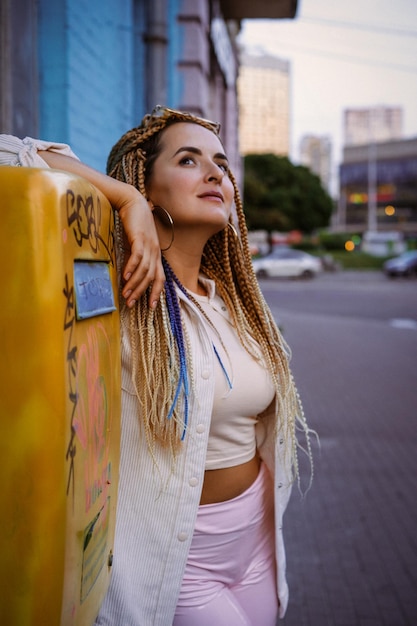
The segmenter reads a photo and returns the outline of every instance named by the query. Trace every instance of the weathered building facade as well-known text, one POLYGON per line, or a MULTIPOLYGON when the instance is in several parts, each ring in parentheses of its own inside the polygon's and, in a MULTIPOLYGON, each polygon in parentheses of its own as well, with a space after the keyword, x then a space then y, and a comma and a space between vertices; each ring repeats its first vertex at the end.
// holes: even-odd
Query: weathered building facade
POLYGON ((139 123, 143 115, 158 103, 190 111, 221 122, 223 139, 233 168, 239 170, 237 82, 239 62, 235 40, 242 19, 269 18, 275 19, 296 17, 297 0, 179 0, 12 0, 2 0, 0 20, 0 86, 1 92, 0 119, 1 131, 21 137, 28 135, 69 143, 81 159, 103 171, 108 153, 114 143, 125 131, 139 123))

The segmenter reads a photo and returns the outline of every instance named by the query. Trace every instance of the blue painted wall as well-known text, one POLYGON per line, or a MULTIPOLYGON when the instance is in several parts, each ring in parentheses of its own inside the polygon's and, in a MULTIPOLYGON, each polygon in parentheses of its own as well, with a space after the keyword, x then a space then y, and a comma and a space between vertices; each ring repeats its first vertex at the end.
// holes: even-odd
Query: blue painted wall
POLYGON ((42 139, 67 142, 69 138, 67 103, 67 90, 63 87, 68 84, 67 51, 68 29, 66 25, 65 3, 59 0, 55 2, 46 0, 39 0, 38 29, 38 54, 39 76, 39 134, 42 139))
POLYGON ((122 134, 140 121, 140 113, 135 111, 135 104, 140 96, 141 85, 138 81, 139 73, 134 61, 135 39, 134 19, 137 15, 132 8, 132 0, 39 0, 40 137, 47 139, 68 143, 82 160, 103 172, 109 151, 122 134))
MULTIPOLYGON (((139 123, 146 112, 145 97, 147 85, 151 85, 153 77, 146 63, 145 46, 147 0, 38 0, 39 112, 39 136, 44 139, 68 143, 79 157, 91 166, 104 171, 109 151, 122 134, 139 123)), ((174 108, 181 104, 184 87, 177 64, 183 55, 184 31, 178 24, 177 17, 180 11, 181 0, 167 0, 168 45, 165 72, 167 77, 166 102, 160 102, 174 108)))

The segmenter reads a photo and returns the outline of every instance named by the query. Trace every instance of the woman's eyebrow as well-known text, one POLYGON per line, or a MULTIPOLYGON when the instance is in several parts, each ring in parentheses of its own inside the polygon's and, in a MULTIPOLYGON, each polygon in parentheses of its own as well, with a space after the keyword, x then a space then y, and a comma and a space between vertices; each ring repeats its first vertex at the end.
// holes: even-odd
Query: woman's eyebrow
MULTIPOLYGON (((174 156, 175 156, 182 152, 190 152, 201 156, 202 155, 202 151, 200 149, 193 146, 184 146, 180 148, 175 152, 174 156)), ((216 153, 213 158, 221 159, 227 162, 228 162, 228 159, 226 155, 222 153, 216 153)))

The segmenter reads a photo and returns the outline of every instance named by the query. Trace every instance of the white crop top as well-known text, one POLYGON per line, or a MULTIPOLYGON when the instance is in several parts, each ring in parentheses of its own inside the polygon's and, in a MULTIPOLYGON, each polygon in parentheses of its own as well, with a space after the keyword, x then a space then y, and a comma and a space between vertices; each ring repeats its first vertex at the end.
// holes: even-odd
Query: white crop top
MULTIPOLYGON (((252 459, 256 451, 255 426, 258 420, 257 416, 269 406, 275 393, 271 377, 267 369, 250 355, 242 345, 223 300, 215 292, 215 285, 213 281, 204 279, 204 284, 210 294, 207 296, 193 295, 213 325, 214 329, 207 323, 207 329, 212 339, 215 351, 219 358, 215 358, 215 391, 205 468, 207 470, 226 468, 244 463, 252 459)), ((260 355, 260 347, 253 341, 254 350, 260 355)))

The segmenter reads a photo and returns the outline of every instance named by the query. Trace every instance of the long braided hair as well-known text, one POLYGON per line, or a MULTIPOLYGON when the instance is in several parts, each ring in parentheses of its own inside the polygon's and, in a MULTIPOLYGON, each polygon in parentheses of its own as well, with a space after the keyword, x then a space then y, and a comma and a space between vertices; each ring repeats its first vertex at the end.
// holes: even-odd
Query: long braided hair
MULTIPOLYGON (((252 337, 258 342, 276 391, 276 435, 288 443, 286 453, 294 477, 300 478, 296 451, 298 446, 304 448, 310 460, 312 477, 312 457, 308 427, 289 365, 290 351, 275 322, 261 291, 252 266, 247 228, 241 198, 235 178, 229 169, 228 175, 233 185, 238 234, 230 217, 230 226, 209 238, 204 249, 201 264, 201 273, 216 282, 216 289, 224 301, 230 313, 242 344, 254 358, 252 337), (305 448, 298 443, 297 430, 305 434, 305 448)), ((188 415, 188 398, 192 384, 192 364, 175 285, 179 283, 167 262, 163 259, 166 277, 165 289, 155 310, 149 307, 149 290, 140 298, 132 309, 123 306, 121 314, 128 323, 132 350, 132 376, 140 406, 140 414, 149 451, 155 459, 155 446, 162 445, 171 449, 173 461, 186 434, 188 415)), ((198 124, 219 135, 219 125, 185 112, 175 111, 157 106, 154 112, 143 117, 141 125, 125 133, 112 149, 108 158, 107 171, 110 176, 132 185, 147 199, 147 185, 153 164, 160 151, 161 134, 171 123, 186 122, 198 124)), ((119 245, 119 264, 124 264, 123 251, 123 229, 120 220, 116 214, 116 232, 119 245)))

